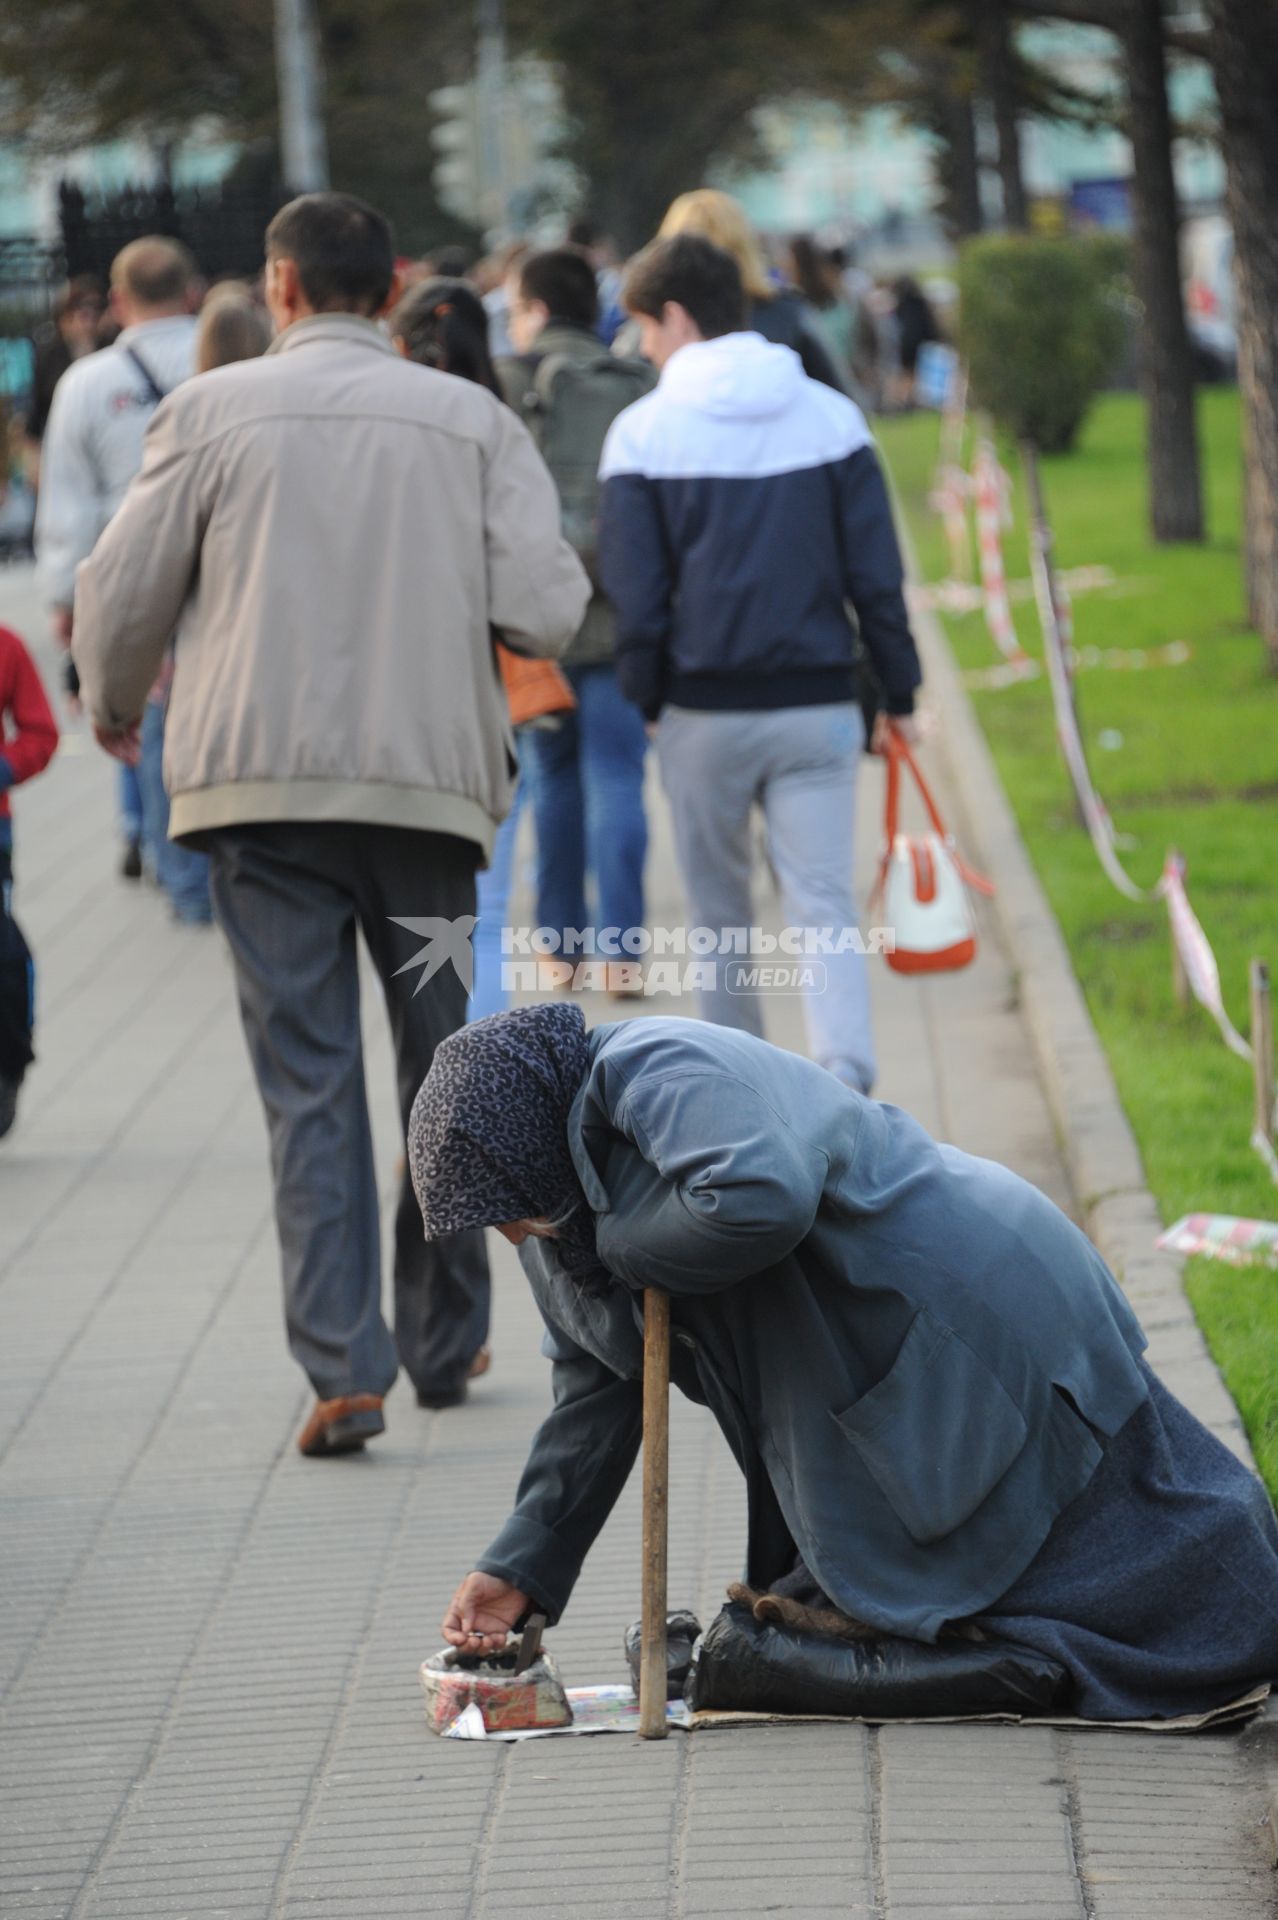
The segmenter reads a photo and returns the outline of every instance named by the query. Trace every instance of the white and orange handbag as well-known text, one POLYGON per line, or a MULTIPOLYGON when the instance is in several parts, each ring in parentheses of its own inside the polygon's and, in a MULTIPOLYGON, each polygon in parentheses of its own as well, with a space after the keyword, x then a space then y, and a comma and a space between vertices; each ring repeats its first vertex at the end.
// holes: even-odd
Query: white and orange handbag
POLYGON ((975 955, 978 936, 968 889, 990 896, 994 884, 964 863, 907 744, 890 730, 884 750, 887 766, 884 848, 870 909, 877 920, 894 933, 894 947, 884 949, 889 967, 910 974, 958 970, 969 965, 975 955), (899 830, 902 768, 913 774, 933 831, 914 837, 899 830))

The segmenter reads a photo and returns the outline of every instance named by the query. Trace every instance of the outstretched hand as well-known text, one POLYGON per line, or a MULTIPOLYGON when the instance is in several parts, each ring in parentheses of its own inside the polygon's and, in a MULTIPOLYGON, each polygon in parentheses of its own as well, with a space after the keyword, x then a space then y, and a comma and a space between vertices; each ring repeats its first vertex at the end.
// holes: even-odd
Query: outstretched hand
POLYGON ((479 1572, 472 1572, 466 1576, 454 1595, 444 1619, 442 1628, 445 1640, 467 1655, 483 1655, 500 1651, 518 1621, 530 1605, 529 1597, 504 1579, 479 1572))

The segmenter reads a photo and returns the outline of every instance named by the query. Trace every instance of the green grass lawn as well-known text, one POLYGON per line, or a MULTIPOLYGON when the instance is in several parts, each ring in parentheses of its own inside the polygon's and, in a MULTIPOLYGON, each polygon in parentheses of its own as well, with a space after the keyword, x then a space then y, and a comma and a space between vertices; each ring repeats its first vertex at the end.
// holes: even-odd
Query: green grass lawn
MULTIPOLYGON (((1278 685, 1245 618, 1239 556, 1241 489, 1238 398, 1234 392, 1213 389, 1200 397, 1210 536, 1206 546, 1156 547, 1147 534, 1142 405, 1134 396, 1108 396, 1096 406, 1074 453, 1043 462, 1043 478, 1060 566, 1108 565, 1117 583, 1075 598, 1075 639, 1079 647, 1129 648, 1185 641, 1193 652, 1188 664, 1131 672, 1097 666, 1077 676, 1081 725, 1097 787, 1128 845, 1120 855, 1137 882, 1152 886, 1170 844, 1186 855, 1188 892, 1218 958, 1226 1007, 1242 1033, 1248 1030, 1247 961, 1254 954, 1267 959, 1278 983, 1278 685)), ((1206 1011, 1180 1008, 1173 997, 1166 910, 1127 902, 1108 883, 1073 809, 1071 789, 1056 747, 1046 679, 974 693, 976 708, 1039 874, 1063 930, 1166 1222, 1193 1210, 1278 1218, 1278 1191, 1250 1146, 1252 1084, 1249 1066, 1227 1051, 1206 1011)), ((1199 1259, 1189 1263, 1188 1288, 1207 1339, 1234 1395, 1271 1491, 1278 1495, 1278 1271, 1234 1268, 1199 1259)), ((942 579, 948 563, 940 523, 927 504, 938 440, 934 415, 882 422, 879 433, 927 580, 942 579)), ((945 619, 961 667, 986 667, 999 659, 980 613, 945 619)), ((1014 454, 1004 452, 1015 483, 1015 526, 1004 536, 1008 579, 1029 577, 1024 485, 1014 454)), ((1035 608, 1013 607, 1025 651, 1041 653, 1035 608)))

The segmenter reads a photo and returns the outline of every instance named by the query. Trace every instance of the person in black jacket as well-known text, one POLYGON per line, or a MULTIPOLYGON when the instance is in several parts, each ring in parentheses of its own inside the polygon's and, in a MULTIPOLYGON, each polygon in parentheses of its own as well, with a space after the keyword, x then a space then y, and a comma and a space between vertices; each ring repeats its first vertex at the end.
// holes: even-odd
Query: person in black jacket
POLYGON ((912 403, 919 356, 923 346, 942 338, 932 306, 916 280, 909 276, 902 276, 895 284, 895 317, 901 374, 900 404, 907 406, 912 403))
MULTIPOLYGON (((836 951, 818 941, 821 963, 800 977, 812 1057, 859 1091, 869 1092, 875 1073, 864 956, 848 938, 856 926, 851 855, 856 777, 866 733, 857 695, 852 607, 893 723, 907 733, 921 673, 902 594, 902 567, 886 489, 864 416, 851 400, 806 377, 794 353, 745 328, 745 290, 734 258, 705 239, 686 233, 656 243, 632 265, 623 296, 642 327, 644 354, 662 369, 657 389, 618 416, 604 445, 599 574, 617 615, 616 662, 622 690, 657 727, 658 757, 672 815, 692 928, 718 930, 720 955, 730 951, 731 930, 751 928, 750 816, 761 807, 789 928, 829 934, 836 951)), ((716 962, 715 978, 700 983, 702 1013, 719 1023, 762 1033, 760 968, 747 959, 716 962)))

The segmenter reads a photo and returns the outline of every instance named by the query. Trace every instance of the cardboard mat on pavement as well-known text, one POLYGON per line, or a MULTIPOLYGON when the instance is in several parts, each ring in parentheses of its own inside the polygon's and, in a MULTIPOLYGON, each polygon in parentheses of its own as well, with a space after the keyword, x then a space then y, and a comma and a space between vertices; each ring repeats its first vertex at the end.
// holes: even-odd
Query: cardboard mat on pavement
MULTIPOLYGON (((668 1726, 688 1731, 725 1726, 786 1726, 800 1724, 930 1725, 951 1724, 991 1724, 1084 1730, 1183 1733, 1222 1729, 1248 1721, 1261 1711, 1271 1691, 1267 1683, 1209 1712, 1164 1719, 1120 1721, 1095 1721, 1065 1716, 1000 1713, 890 1719, 836 1715, 786 1715, 718 1710, 691 1711, 682 1700, 667 1702, 668 1726)), ((637 1698, 629 1685, 607 1685, 566 1690, 573 1715, 571 1724, 561 1727, 487 1731, 479 1705, 469 1705, 441 1736, 450 1739, 510 1741, 566 1735, 638 1732, 639 1715, 637 1698)))

